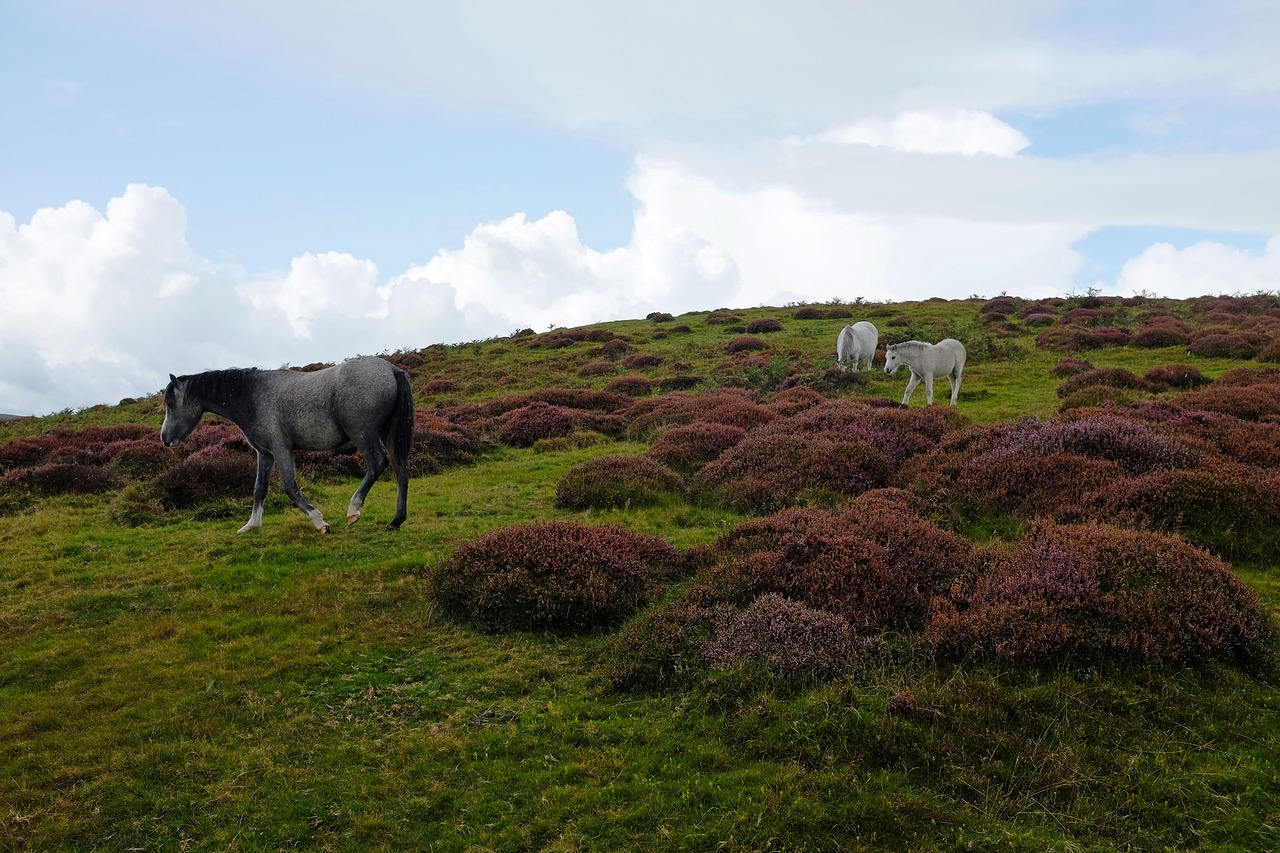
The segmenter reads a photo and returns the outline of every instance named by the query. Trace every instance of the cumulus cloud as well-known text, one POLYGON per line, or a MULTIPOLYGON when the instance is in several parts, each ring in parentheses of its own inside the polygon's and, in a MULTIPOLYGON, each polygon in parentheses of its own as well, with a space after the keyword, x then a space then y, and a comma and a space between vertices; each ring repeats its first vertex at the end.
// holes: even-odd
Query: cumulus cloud
POLYGON ((1280 291, 1280 238, 1272 238, 1261 253, 1246 251, 1212 241, 1200 242, 1180 250, 1167 243, 1153 245, 1124 265, 1115 285, 1121 293, 1131 294, 1148 293, 1171 298, 1191 298, 1204 295, 1233 294, 1248 294, 1280 291))
POLYGON ((944 154, 1014 156, 1030 144, 1026 136, 989 113, 976 110, 907 111, 887 120, 876 116, 833 129, 813 137, 813 141, 844 144, 859 144, 890 148, 902 151, 929 154, 944 154))

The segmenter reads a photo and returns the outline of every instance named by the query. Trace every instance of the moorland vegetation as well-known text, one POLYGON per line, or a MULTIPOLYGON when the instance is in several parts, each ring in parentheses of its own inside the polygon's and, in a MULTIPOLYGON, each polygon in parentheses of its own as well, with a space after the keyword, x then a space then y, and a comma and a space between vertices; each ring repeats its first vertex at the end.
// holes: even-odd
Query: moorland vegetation
MULTIPOLYGON (((417 401, 409 519, 397 534, 369 522, 322 537, 274 488, 264 529, 237 537, 256 471, 253 452, 235 426, 209 418, 180 449, 160 445, 160 395, 0 425, 0 849, 675 849, 950 850, 1273 849, 1280 845, 1280 651, 1280 299, 1270 294, 1178 300, 1086 296, 1047 300, 994 299, 720 309, 382 354, 410 373, 417 401), (836 333, 859 318, 877 323, 883 344, 957 337, 970 352, 958 406, 898 406, 905 379, 835 365, 836 333)), ((355 450, 298 454, 299 477, 317 505, 339 505, 364 469, 355 450)), ((371 491, 366 517, 389 516, 395 491, 384 481, 371 491)))

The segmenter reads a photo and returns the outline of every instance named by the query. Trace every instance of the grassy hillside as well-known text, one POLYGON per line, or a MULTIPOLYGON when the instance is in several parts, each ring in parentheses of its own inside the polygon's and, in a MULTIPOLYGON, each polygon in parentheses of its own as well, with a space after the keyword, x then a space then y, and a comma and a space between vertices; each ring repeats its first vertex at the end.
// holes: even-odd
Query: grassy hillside
MULTIPOLYGON (((386 355, 411 373, 419 411, 408 522, 389 534, 395 490, 387 479, 373 487, 362 523, 322 536, 274 488, 262 530, 237 536, 250 511, 253 459, 232 428, 209 421, 182 452, 159 447, 160 396, 0 425, 0 850, 527 850, 951 850, 1274 849, 1280 846, 1280 675, 1269 624, 1279 609, 1280 301, 1265 296, 1198 300, 980 300, 724 310, 548 331, 386 355), (479 566, 483 537, 532 523, 607 525, 658 537, 679 552, 678 565, 660 570, 638 610, 577 627, 507 625, 501 594, 476 602, 446 583, 479 566), (970 350, 958 412, 894 408, 908 375, 851 374, 833 367, 836 332, 857 319, 872 319, 885 342, 958 337, 970 350), (727 449, 694 461, 671 437, 692 424, 691 435, 758 444, 762 471, 797 445, 813 455, 800 482, 735 475, 727 449), (1129 587, 1051 595, 1035 561, 1050 550, 1084 573, 1102 565, 1102 548, 1124 553, 1115 572, 1149 573, 1129 587), (746 633, 779 583, 806 607, 776 610, 768 642, 746 633), (663 479, 619 465, 615 456, 657 460, 663 479), (862 565, 881 567, 885 596, 871 601, 862 565), (1183 620, 1163 631, 1117 612, 1183 620), (1238 617, 1245 640, 1217 629, 1238 617), (1028 578, 1042 585, 1031 598, 1016 597, 1028 578)), ((357 483, 349 453, 303 458, 303 491, 334 521, 357 483)), ((540 603, 610 580, 605 558, 584 581, 557 574, 575 555, 555 556, 540 603)))

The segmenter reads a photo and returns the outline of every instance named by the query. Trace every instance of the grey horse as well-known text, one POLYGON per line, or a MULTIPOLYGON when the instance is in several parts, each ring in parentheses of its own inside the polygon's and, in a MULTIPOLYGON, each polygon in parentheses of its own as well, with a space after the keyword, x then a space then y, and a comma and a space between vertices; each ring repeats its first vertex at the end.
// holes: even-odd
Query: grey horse
POLYGON ((166 412, 160 435, 165 446, 179 446, 198 425, 205 412, 212 412, 237 424, 257 454, 258 463, 252 514, 240 533, 260 527, 271 471, 277 465, 285 492, 322 533, 330 530, 321 513, 303 497, 297 484, 293 456, 294 450, 331 450, 350 441, 363 455, 367 471, 348 506, 348 525, 357 522, 368 490, 390 464, 398 486, 397 509, 387 529, 398 529, 406 518, 409 465, 414 426, 413 398, 407 374, 381 357, 361 357, 318 371, 239 369, 218 370, 184 376, 172 376, 164 393, 166 412))

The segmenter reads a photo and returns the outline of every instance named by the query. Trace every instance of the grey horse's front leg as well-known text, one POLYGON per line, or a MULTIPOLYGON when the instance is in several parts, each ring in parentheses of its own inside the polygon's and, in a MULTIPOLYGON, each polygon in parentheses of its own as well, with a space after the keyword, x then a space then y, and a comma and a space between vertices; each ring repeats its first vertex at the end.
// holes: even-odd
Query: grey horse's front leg
POLYGON ((282 484, 286 493, 298 508, 306 514, 317 530, 323 533, 331 532, 329 526, 325 521, 320 511, 310 503, 301 493, 296 480, 295 468, 291 451, 279 455, 277 459, 282 484))
POLYGON ((253 507, 250 520, 237 532, 242 533, 261 527, 262 523, 265 501, 274 461, 271 454, 258 451, 257 456, 258 465, 253 496, 253 507))

